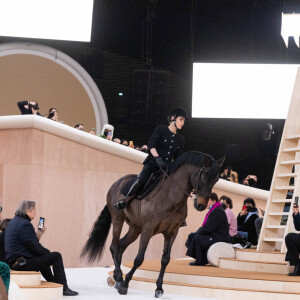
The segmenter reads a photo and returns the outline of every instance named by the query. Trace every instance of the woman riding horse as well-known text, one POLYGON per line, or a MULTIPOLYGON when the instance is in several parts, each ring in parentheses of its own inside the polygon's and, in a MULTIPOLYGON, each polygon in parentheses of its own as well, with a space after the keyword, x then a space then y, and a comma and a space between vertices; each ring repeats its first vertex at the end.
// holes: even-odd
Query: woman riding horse
POLYGON ((194 202, 194 208, 202 212, 206 207, 214 184, 218 181, 220 173, 220 166, 222 165, 224 158, 219 161, 214 160, 211 156, 198 152, 186 152, 181 155, 171 164, 168 176, 162 181, 147 195, 143 201, 133 199, 131 205, 124 210, 119 211, 114 208, 114 204, 120 199, 122 189, 137 175, 128 175, 124 176, 115 182, 108 191, 106 201, 107 203, 95 222, 89 237, 82 251, 82 256, 88 256, 89 261, 93 261, 98 258, 103 254, 105 243, 109 233, 111 224, 113 225, 112 238, 110 249, 115 265, 113 276, 108 282, 111 286, 115 281, 115 286, 120 294, 126 294, 131 280, 136 269, 143 263, 145 252, 152 236, 159 234, 164 235, 164 247, 161 262, 161 269, 156 284, 155 297, 162 297, 163 293, 162 287, 165 270, 170 260, 171 249, 179 230, 179 228, 187 215, 187 199, 190 198, 190 194, 193 190, 195 196, 192 198, 194 202), (127 247, 135 241, 140 235, 140 239, 137 256, 135 257, 133 267, 126 275, 124 280, 121 268, 123 254, 127 247), (125 222, 129 225, 128 231, 121 239, 120 236, 125 222))
POLYGON ((187 112, 182 108, 174 108, 168 116, 169 126, 165 126, 159 125, 155 130, 149 141, 148 147, 150 151, 150 153, 144 162, 144 166, 141 172, 130 188, 125 198, 122 199, 115 204, 115 209, 121 210, 125 208, 129 202, 147 183, 151 175, 161 169, 166 170, 172 161, 182 154, 184 146, 184 141, 181 135, 177 134, 177 130, 181 130, 187 118, 187 112))

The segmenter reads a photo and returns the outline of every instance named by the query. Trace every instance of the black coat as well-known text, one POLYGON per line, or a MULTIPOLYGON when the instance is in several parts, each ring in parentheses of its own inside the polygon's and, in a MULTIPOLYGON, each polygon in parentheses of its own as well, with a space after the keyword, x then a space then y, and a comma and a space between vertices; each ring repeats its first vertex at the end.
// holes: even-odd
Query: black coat
POLYGON ((228 220, 226 214, 221 206, 219 206, 212 211, 207 219, 207 221, 204 226, 199 228, 196 233, 191 233, 188 238, 186 245, 188 249, 186 255, 195 258, 198 263, 207 264, 207 251, 212 244, 219 242, 228 242, 229 238, 229 227, 228 220))
MULTIPOLYGON (((20 111, 22 115, 27 114, 32 114, 32 110, 29 108, 24 107, 27 105, 28 105, 28 101, 19 101, 17 104, 20 111)), ((37 115, 41 116, 42 115, 38 112, 37 111, 37 115)))
MULTIPOLYGON (((180 155, 183 151, 184 146, 184 142, 183 138, 179 133, 175 134, 171 132, 167 126, 159 125, 155 130, 150 139, 148 145, 149 150, 155 148, 160 157, 166 162, 170 163, 180 155)), ((155 162, 154 158, 150 152, 144 163, 145 164, 149 162, 155 162)))
POLYGON ((5 238, 5 231, 4 231, 0 233, 0 260, 1 262, 5 262, 6 261, 5 254, 4 240, 5 238))
MULTIPOLYGON (((237 218, 237 223, 238 227, 237 230, 239 231, 248 232, 248 241, 252 243, 250 244, 257 245, 258 239, 255 225, 255 221, 258 217, 258 214, 252 214, 245 222, 247 215, 242 216, 239 214, 237 218)), ((256 207, 255 210, 257 211, 256 207)))
POLYGON ((30 219, 29 217, 15 216, 9 223, 6 228, 5 233, 5 247, 6 259, 9 263, 13 263, 18 257, 30 258, 34 256, 38 256, 51 252, 42 246, 39 242, 30 219))

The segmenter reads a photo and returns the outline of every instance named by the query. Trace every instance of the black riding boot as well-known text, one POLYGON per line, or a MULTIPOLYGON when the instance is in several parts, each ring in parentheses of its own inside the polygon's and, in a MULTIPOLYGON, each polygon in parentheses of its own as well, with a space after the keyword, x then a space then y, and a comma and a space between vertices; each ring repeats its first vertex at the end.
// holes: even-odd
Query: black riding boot
POLYGON ((294 272, 290 273, 288 273, 288 276, 300 276, 300 266, 299 265, 295 265, 295 267, 294 272))
POLYGON ((125 209, 131 199, 132 200, 134 198, 136 193, 139 188, 140 187, 138 178, 137 178, 132 185, 130 189, 125 198, 122 199, 114 204, 114 206, 117 210, 121 210, 125 209))

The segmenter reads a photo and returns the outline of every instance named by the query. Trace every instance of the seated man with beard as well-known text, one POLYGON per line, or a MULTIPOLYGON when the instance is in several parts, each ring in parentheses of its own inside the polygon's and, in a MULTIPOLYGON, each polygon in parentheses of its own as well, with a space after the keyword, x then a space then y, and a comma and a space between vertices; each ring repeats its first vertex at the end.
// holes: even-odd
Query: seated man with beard
POLYGON ((194 233, 189 234, 188 238, 186 242, 187 251, 186 255, 195 258, 195 261, 190 262, 190 265, 205 265, 208 263, 207 256, 207 252, 210 246, 218 242, 228 242, 229 238, 229 226, 226 214, 223 209, 219 201, 218 197, 216 193, 212 193, 210 199, 208 203, 208 211, 201 227, 194 233))

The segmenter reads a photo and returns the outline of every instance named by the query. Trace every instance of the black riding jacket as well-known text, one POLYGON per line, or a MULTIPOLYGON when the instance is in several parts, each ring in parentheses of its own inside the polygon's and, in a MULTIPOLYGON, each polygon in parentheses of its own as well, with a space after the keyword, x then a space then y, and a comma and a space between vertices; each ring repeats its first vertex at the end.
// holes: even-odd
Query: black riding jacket
MULTIPOLYGON (((149 150, 155 148, 160 157, 167 163, 171 163, 175 159, 181 154, 183 153, 184 144, 184 140, 182 136, 177 133, 177 134, 172 133, 167 126, 159 125, 155 130, 149 141, 148 146, 149 150)), ((154 162, 154 158, 150 151, 149 155, 144 162, 144 164, 150 161, 154 162)))

